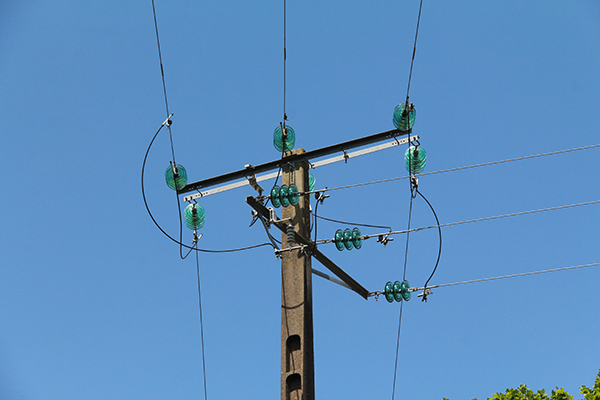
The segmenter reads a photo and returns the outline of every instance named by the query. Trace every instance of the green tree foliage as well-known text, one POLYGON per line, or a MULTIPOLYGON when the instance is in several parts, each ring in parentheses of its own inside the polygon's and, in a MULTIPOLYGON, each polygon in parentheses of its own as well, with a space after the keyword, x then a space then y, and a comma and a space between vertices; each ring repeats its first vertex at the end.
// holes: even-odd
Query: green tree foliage
MULTIPOLYGON (((544 389, 535 392, 527 387, 526 385, 521 385, 516 389, 507 389, 505 393, 497 393, 487 399, 488 400, 573 400, 575 397, 571 395, 562 388, 557 388, 551 391, 550 395, 546 394, 544 389)), ((599 371, 595 380, 593 387, 589 388, 585 386, 580 386, 580 391, 584 396, 582 400, 600 400, 600 371, 599 371)), ((445 397, 444 400, 448 400, 445 397)))

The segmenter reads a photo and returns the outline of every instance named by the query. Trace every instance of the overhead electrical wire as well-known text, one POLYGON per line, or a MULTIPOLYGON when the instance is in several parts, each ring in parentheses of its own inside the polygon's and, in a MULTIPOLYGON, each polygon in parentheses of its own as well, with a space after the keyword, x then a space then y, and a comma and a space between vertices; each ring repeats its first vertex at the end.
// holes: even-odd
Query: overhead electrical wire
MULTIPOLYGON (((195 252, 196 258, 197 282, 198 295, 199 309, 200 334, 201 338, 202 360, 203 379, 204 393, 204 399, 207 400, 207 389, 206 374, 205 351, 204 335, 203 322, 203 317, 201 295, 201 287, 199 261, 198 252, 195 252)), ((197 244, 197 240, 195 240, 194 246, 198 245, 197 244)))
MULTIPOLYGON (((421 0, 420 3, 416 29, 412 56, 406 95, 405 108, 404 112, 407 112, 409 107, 409 93, 416 50, 423 0, 421 0)), ((403 305, 404 301, 402 301, 400 307, 399 313, 398 330, 395 360, 394 376, 393 381, 392 396, 392 400, 394 400, 395 395, 398 361, 400 343, 401 327, 403 305)), ((406 247, 404 263, 403 280, 404 282, 406 275, 407 262, 409 243, 409 234, 407 233, 406 247)), ((412 210, 413 192, 413 183, 411 178, 410 186, 411 184, 411 195, 408 224, 408 230, 410 230, 410 226, 412 210)), ((409 175, 412 177, 412 163, 409 163, 409 175)), ((409 139, 408 145, 410 150, 411 143, 409 139)), ((440 237, 440 245, 441 243, 441 235, 440 237)))
MULTIPOLYGON (((497 219, 530 214, 564 209, 589 205, 600 204, 600 200, 591 201, 565 205, 531 210, 492 216, 466 220, 447 223, 396 231, 386 232, 374 234, 364 235, 360 237, 363 240, 381 236, 402 234, 430 229, 459 225, 470 223, 480 222, 497 219)), ((334 242, 334 239, 320 239, 315 241, 316 244, 322 244, 334 242)))
POLYGON ((377 228, 388 229, 392 232, 392 228, 387 226, 376 225, 360 223, 343 221, 324 217, 316 214, 316 209, 314 213, 311 210, 311 214, 316 218, 322 219, 327 221, 346 225, 350 225, 368 227, 377 228))
MULTIPOLYGON (((430 289, 435 289, 445 287, 474 283, 484 282, 488 281, 512 278, 546 273, 559 272, 561 271, 578 269, 590 267, 600 266, 600 262, 596 263, 592 263, 573 266, 550 269, 545 270, 521 273, 500 276, 487 278, 483 278, 458 282, 434 285, 431 285, 427 287, 414 287, 409 289, 410 292, 417 292, 421 291, 424 293, 418 296, 422 296, 426 293, 431 294, 430 289)), ((369 297, 377 297, 384 294, 384 291, 376 291, 370 293, 369 297)))
MULTIPOLYGON (((419 177, 450 172, 486 166, 518 161, 552 155, 556 155, 576 151, 591 149, 600 147, 600 144, 586 146, 556 151, 521 157, 483 163, 435 171, 422 173, 418 174, 419 177)), ((303 192, 299 192, 299 195, 306 195, 314 193, 332 191, 357 187, 369 185, 389 182, 411 178, 408 176, 400 176, 402 177, 397 177, 354 184, 330 188, 327 188, 303 192)))
MULTIPOLYGON (((486 278, 464 281, 452 283, 442 284, 429 286, 428 289, 432 289, 451 286, 481 282, 495 280, 519 277, 538 274, 555 272, 569 270, 577 269, 596 266, 600 266, 600 263, 592 263, 588 264, 558 268, 539 271, 530 272, 507 275, 495 277, 486 278)), ((416 291, 424 290, 426 288, 416 288, 415 292, 416 291)))
MULTIPOLYGON (((287 26, 286 16, 287 12, 286 5, 286 0, 284 0, 283 19, 283 119, 282 117, 283 122, 281 123, 282 135, 284 134, 285 130, 285 122, 288 118, 286 112, 286 58, 287 60, 286 51, 286 36, 287 26)), ((280 164, 277 175, 271 190, 276 186, 280 175, 282 170, 282 164, 280 164)), ((281 156, 281 159, 283 159, 285 151, 285 140, 281 140, 283 141, 281 156)), ((269 202, 271 197, 267 197, 265 204, 265 207, 269 202)))
MULTIPOLYGON (((434 275, 438 267, 441 256, 442 250, 442 235, 440 223, 436 213, 432 205, 422 193, 416 188, 416 192, 426 201, 434 215, 437 223, 439 235, 439 247, 437 259, 433 270, 430 276, 425 283, 423 287, 427 288, 427 285, 434 275)), ((426 294, 423 295, 423 301, 427 300, 426 294)))

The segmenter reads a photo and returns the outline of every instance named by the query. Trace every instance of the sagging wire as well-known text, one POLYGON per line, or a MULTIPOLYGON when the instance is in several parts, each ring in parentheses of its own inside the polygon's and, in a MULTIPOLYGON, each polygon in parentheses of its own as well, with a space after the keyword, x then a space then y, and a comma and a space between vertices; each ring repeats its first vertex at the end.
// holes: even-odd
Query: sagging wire
MULTIPOLYGON (((179 245, 189 249, 193 249, 197 252, 216 253, 225 253, 234 252, 252 249, 265 246, 272 246, 272 243, 265 243, 244 247, 231 249, 219 250, 200 249, 196 246, 189 246, 177 240, 168 234, 158 223, 154 217, 150 209, 146 198, 144 181, 145 171, 145 167, 148 155, 156 138, 162 129, 167 123, 172 114, 170 114, 168 119, 164 121, 154 135, 145 153, 142 166, 141 175, 141 189, 145 207, 151 219, 158 229, 168 238, 179 245)), ((181 212, 180 217, 181 219, 181 212)))
MULTIPOLYGON (((316 218, 322 219, 330 222, 337 223, 345 225, 361 226, 366 227, 378 228, 385 229, 389 229, 390 232, 392 232, 392 228, 388 226, 384 226, 367 224, 352 222, 343 221, 324 217, 316 214, 316 208, 314 214, 311 210, 311 214, 316 218)), ((316 242, 316 238, 315 236, 315 240, 316 242)))
POLYGON ((424 286, 425 290, 421 301, 427 302, 427 285, 434 275, 437 269, 441 257, 442 249, 442 233, 440 224, 436 213, 432 205, 422 193, 416 188, 416 191, 426 202, 429 206, 435 217, 437 224, 439 235, 439 247, 438 254, 435 266, 430 276, 427 280, 424 286))

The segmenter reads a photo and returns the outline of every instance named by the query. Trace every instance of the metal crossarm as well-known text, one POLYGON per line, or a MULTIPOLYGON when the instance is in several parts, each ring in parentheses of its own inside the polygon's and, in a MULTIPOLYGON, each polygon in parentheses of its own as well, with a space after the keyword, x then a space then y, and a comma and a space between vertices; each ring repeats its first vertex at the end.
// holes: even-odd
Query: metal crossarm
POLYGON ((271 171, 277 169, 284 164, 307 160, 315 159, 339 152, 344 152, 349 150, 385 140, 397 138, 402 136, 409 135, 413 131, 402 131, 395 129, 352 140, 332 145, 300 154, 296 154, 292 155, 284 154, 284 160, 280 159, 255 166, 249 165, 243 169, 218 176, 187 184, 187 185, 178 191, 178 195, 214 186, 241 179, 246 179, 260 173, 271 171))

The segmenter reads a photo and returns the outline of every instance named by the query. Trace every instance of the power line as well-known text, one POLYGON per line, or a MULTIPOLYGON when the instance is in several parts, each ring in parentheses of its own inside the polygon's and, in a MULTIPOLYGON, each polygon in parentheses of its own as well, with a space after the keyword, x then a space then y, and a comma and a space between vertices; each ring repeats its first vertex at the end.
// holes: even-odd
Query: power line
POLYGON ((414 44, 412 56, 408 82, 407 89, 406 101, 405 103, 408 107, 409 99, 409 94, 413 68, 414 60, 416 52, 417 41, 418 35, 421 16, 421 12, 422 8, 423 0, 421 0, 419 10, 416 29, 414 44))
MULTIPOLYGON (((154 20, 155 30, 157 42, 158 53, 161 72, 163 91, 167 118, 170 118, 168 103, 166 86, 162 58, 159 36, 156 14, 154 0, 152 0, 152 5, 154 20)), ((174 149, 171 131, 170 122, 166 125, 169 132, 170 139, 173 164, 175 164, 175 158, 174 149)))
MULTIPOLYGON (((201 337, 202 357, 203 380, 204 386, 204 399, 207 400, 207 391, 206 374, 205 351, 204 336, 203 321, 203 317, 201 295, 201 286, 200 277, 198 252, 196 252, 196 259, 197 281, 198 296, 199 306, 199 310, 200 332, 201 337)), ((194 247, 197 243, 197 240, 194 245, 194 247)))
MULTIPOLYGON (((423 0, 421 0, 419 9, 413 51, 411 61, 407 90, 404 113, 408 111, 409 105, 409 94, 413 68, 420 22, 423 0)), ((400 308, 398 326, 397 344, 396 346, 394 375, 392 393, 392 400, 395 398, 395 393, 397 373, 401 329, 402 313, 403 308, 401 303, 400 308)), ((413 191, 413 181, 412 178, 410 184, 411 194, 408 223, 408 229, 410 232, 410 227, 412 212, 412 203, 414 198, 413 191)), ((409 235, 407 232, 406 244, 406 248, 404 262, 403 281, 405 280, 407 264, 407 260, 409 247, 409 235)), ((409 175, 413 178, 412 163, 409 163, 409 175)), ((409 140, 408 146, 410 151, 411 144, 409 140)), ((441 230, 440 232, 440 247, 441 245, 441 230)), ((414 188, 416 191, 416 184, 414 188)))
MULTIPOLYGON (((600 263, 591 263, 582 265, 566 267, 559 268, 546 270, 514 274, 496 277, 487 278, 471 280, 446 284, 434 285, 428 287, 429 289, 459 285, 473 283, 495 280, 510 278, 532 275, 546 273, 562 271, 582 268, 596 266, 600 266, 600 263)), ((417 291, 425 289, 423 288, 416 288, 417 289, 413 291, 417 291)))
MULTIPOLYGON (((486 166, 524 160, 546 156, 566 153, 576 151, 591 149, 600 147, 600 144, 562 150, 514 158, 477 164, 467 166, 459 167, 436 171, 421 173, 417 176, 424 176, 450 172, 486 166)), ((355 184, 316 190, 305 192, 299 192, 299 194, 304 195, 313 193, 331 191, 351 188, 374 184, 383 183, 411 178, 410 176, 400 176, 402 177, 397 177, 373 181, 355 184)))
MULTIPOLYGON (((404 230, 365 235, 359 237, 364 240, 375 237, 401 234, 420 231, 430 229, 479 222, 497 219, 530 214, 549 211, 564 209, 588 205, 599 204, 600 200, 594 200, 596 201, 583 202, 574 204, 552 207, 532 210, 506 214, 499 215, 480 218, 460 221, 423 227, 415 228, 404 230)), ((335 239, 321 239, 314 242, 320 244, 333 242, 335 239)))

